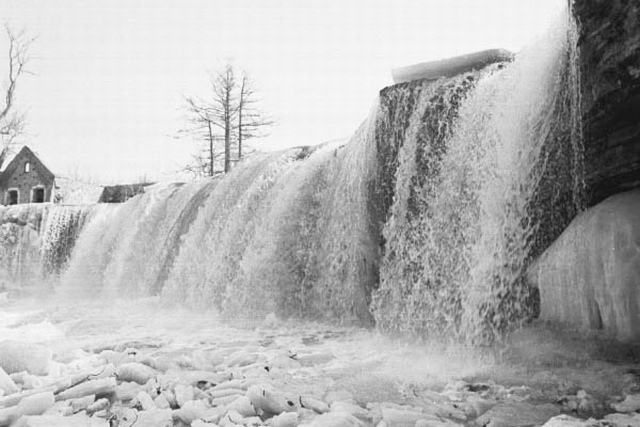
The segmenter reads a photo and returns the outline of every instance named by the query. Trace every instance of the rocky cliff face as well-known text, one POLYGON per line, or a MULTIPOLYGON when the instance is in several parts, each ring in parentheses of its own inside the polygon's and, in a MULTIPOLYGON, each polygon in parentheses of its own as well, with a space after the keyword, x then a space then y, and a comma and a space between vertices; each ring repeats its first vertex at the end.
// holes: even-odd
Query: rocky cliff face
MULTIPOLYGON (((577 216, 562 234, 529 269, 529 279, 540 291, 541 319, 568 324, 585 329, 603 330, 605 334, 622 341, 637 342, 640 338, 637 313, 639 301, 637 286, 639 246, 637 213, 640 206, 639 190, 627 191, 640 187, 640 3, 636 0, 575 0, 573 12, 579 23, 579 39, 582 118, 585 154, 584 163, 587 211, 577 216)), ((573 215, 565 215, 560 222, 552 221, 563 226, 573 215)), ((543 212, 554 212, 539 202, 543 212)), ((540 248, 548 247, 546 240, 540 248)), ((567 206, 565 202, 554 206, 567 206)))
POLYGON ((640 3, 636 0, 575 0, 574 13, 580 23, 580 58, 582 81, 582 102, 585 138, 585 164, 588 206, 594 205, 611 195, 640 186, 640 3))

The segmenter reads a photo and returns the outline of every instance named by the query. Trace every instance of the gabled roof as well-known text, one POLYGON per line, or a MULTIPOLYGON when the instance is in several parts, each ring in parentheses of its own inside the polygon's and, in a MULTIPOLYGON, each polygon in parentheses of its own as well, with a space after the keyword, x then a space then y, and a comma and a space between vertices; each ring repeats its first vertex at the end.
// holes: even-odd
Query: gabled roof
POLYGON ((41 171, 44 175, 42 178, 50 180, 55 180, 55 175, 51 172, 31 149, 25 145, 11 160, 6 167, 2 173, 4 175, 11 175, 20 165, 23 158, 27 156, 31 156, 35 161, 39 163, 41 171))

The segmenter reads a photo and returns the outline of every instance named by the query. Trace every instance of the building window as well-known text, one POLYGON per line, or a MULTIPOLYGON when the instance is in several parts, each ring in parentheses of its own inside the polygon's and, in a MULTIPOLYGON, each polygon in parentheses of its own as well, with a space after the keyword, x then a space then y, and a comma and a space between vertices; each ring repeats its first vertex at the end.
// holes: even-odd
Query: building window
POLYGON ((45 192, 44 188, 34 188, 32 191, 32 203, 44 203, 45 196, 45 192))
POLYGON ((8 190, 6 196, 6 204, 9 205, 14 205, 18 204, 18 190, 13 189, 15 190, 8 190))
POLYGON ((25 173, 29 173, 31 168, 30 167, 30 162, 26 162, 24 166, 24 171, 25 173))

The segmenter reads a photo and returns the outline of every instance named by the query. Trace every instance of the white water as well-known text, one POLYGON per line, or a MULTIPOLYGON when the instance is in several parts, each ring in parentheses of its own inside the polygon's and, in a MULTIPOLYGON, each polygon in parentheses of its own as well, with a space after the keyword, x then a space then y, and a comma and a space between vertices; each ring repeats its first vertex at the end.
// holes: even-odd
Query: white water
MULTIPOLYGON (((567 61, 574 58, 576 29, 573 25, 567 30, 567 18, 563 17, 544 40, 538 40, 518 55, 513 63, 501 70, 486 71, 461 104, 451 131, 444 137, 445 153, 431 174, 417 168, 416 146, 421 117, 420 112, 433 94, 433 87, 423 93, 401 152, 391 216, 385 225, 384 234, 388 242, 381 272, 382 282, 374 304, 378 319, 385 328, 428 334, 447 333, 480 342, 491 341, 505 329, 531 317, 531 307, 526 305, 530 292, 522 279, 539 225, 530 214, 530 207, 549 161, 543 149, 567 125, 575 161, 581 156, 578 128, 579 100, 573 95, 579 91, 573 70, 578 65, 567 61), (417 215, 408 208, 410 201, 422 207, 417 215), (425 177, 421 184, 419 176, 425 177)), ((575 181, 566 184, 575 189, 581 177, 576 172, 575 181)))
MULTIPOLYGON (((539 225, 529 212, 550 159, 546 145, 559 141, 573 145, 570 166, 577 172, 580 162, 577 75, 575 71, 575 27, 565 16, 545 39, 536 41, 509 64, 434 82, 413 83, 390 91, 417 91, 415 104, 381 106, 377 101, 369 117, 346 145, 328 144, 311 149, 301 148, 252 157, 226 176, 188 184, 158 186, 124 204, 95 208, 89 218, 83 209, 57 208, 47 216, 41 248, 47 271, 62 272, 55 288, 63 297, 97 297, 103 300, 159 295, 163 304, 215 312, 226 317, 261 318, 267 313, 344 322, 377 323, 381 329, 430 335, 435 332, 484 342, 531 315, 530 291, 521 281, 539 225), (393 202, 382 219, 377 210, 380 167, 390 163, 398 166, 392 172, 393 202), (392 141, 398 144, 397 158, 384 151, 392 141)), ((566 185, 579 193, 579 178, 566 185)))
POLYGON ((396 387, 425 386, 441 387, 450 381, 490 373, 496 363, 490 355, 481 356, 473 350, 460 347, 446 349, 442 347, 410 344, 358 328, 330 326, 325 324, 306 321, 264 320, 230 324, 209 313, 197 313, 192 310, 164 307, 159 298, 142 298, 134 301, 121 300, 107 305, 98 301, 86 301, 70 305, 52 304, 37 300, 27 300, 6 306, 0 312, 0 336, 4 339, 43 344, 52 349, 56 360, 72 360, 90 356, 104 348, 123 348, 154 349, 159 353, 170 355, 187 364, 194 361, 198 351, 218 346, 232 351, 263 346, 266 354, 284 350, 289 355, 325 354, 331 356, 329 363, 320 367, 306 368, 282 378, 290 383, 298 380, 307 386, 314 384, 352 390, 374 401, 377 395, 385 396, 394 395, 396 387))
POLYGON ((71 264, 62 276, 60 289, 66 297, 98 295, 102 297, 161 295, 163 303, 219 312, 226 316, 261 317, 270 312, 283 314, 351 320, 368 316, 364 288, 375 265, 366 209, 366 184, 370 178, 371 157, 376 153, 369 148, 373 126, 365 124, 347 147, 324 145, 309 155, 306 148, 255 157, 225 177, 191 184, 153 189, 121 206, 102 209, 84 231, 76 246, 71 264))

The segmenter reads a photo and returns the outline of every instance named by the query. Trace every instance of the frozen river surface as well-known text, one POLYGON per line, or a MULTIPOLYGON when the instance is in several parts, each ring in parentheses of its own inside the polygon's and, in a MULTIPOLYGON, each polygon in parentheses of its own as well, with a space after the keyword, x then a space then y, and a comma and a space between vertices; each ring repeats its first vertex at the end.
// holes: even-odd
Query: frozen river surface
MULTIPOLYGON (((483 350, 390 338, 370 330, 280 319, 270 316, 259 322, 224 322, 212 315, 162 307, 155 298, 128 302, 56 304, 25 300, 6 303, 0 313, 0 360, 10 341, 37 344, 52 350, 46 375, 8 371, 9 375, 0 402, 0 425, 28 425, 167 426, 300 425, 323 426, 517 426, 542 425, 562 414, 576 418, 564 425, 587 425, 581 419, 608 417, 609 425, 640 425, 640 366, 634 360, 634 348, 614 346, 596 337, 582 338, 534 326, 514 334, 497 348, 483 350), (33 404, 19 403, 31 396, 33 404)), ((27 347, 21 358, 40 358, 27 347)))

